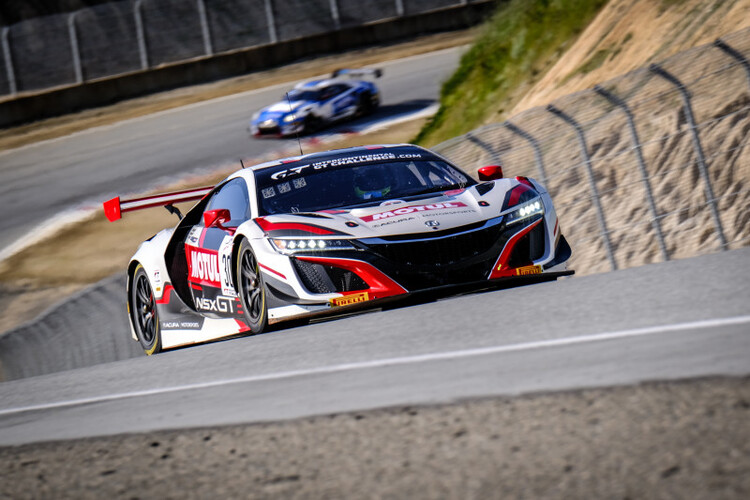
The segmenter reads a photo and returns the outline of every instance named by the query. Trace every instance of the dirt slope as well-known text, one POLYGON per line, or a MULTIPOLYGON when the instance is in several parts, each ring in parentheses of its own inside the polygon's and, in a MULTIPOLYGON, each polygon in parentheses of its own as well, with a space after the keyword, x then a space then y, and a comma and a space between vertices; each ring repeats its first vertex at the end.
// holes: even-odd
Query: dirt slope
MULTIPOLYGON (((598 83, 628 72, 652 62, 659 61, 686 49, 711 42, 717 38, 750 26, 750 0, 610 0, 576 42, 504 117, 509 117, 535 106, 544 105, 562 96, 591 87, 598 83)), ((500 120, 497 114, 489 118, 487 124, 500 120)))

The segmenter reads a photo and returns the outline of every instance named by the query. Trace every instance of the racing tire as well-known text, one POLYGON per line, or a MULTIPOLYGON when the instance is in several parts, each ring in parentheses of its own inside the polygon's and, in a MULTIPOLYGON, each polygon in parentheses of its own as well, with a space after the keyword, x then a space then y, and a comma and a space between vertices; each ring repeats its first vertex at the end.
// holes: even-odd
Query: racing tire
POLYGON ((267 307, 265 286, 257 259, 248 241, 243 238, 238 249, 236 264, 237 287, 242 306, 245 319, 251 334, 263 333, 267 326, 267 307))
POLYGON ((359 97, 357 107, 356 116, 366 116, 374 112, 374 104, 372 101, 372 95, 368 92, 363 92, 359 97))
POLYGON ((304 122, 303 134, 310 134, 315 132, 321 128, 322 124, 321 119, 311 114, 310 114, 305 117, 304 122))
POLYGON ((146 272, 142 265, 138 264, 135 271, 129 295, 129 310, 133 326, 138 340, 147 355, 152 355, 161 352, 161 339, 160 326, 156 304, 156 300, 146 272))

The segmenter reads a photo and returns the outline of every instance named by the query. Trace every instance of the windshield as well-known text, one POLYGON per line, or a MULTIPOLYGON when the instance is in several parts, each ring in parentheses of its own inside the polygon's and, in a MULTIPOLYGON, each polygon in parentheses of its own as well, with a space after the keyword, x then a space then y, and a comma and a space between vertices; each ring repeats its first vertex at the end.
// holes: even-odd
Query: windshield
POLYGON ((376 205, 387 199, 398 199, 468 187, 476 183, 469 176, 444 161, 436 160, 409 160, 360 165, 352 164, 337 166, 332 162, 321 169, 314 164, 278 171, 256 171, 260 215, 307 212, 360 205, 376 205))
MULTIPOLYGON (((319 96, 319 92, 314 90, 293 89, 287 94, 290 101, 317 101, 319 96)), ((286 99, 286 94, 283 98, 286 99)))

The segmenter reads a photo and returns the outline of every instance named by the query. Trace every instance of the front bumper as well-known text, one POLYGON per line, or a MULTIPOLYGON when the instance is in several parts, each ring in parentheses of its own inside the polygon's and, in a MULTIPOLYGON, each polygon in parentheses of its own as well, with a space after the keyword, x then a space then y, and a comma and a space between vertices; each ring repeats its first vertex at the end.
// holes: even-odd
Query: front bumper
POLYGON ((300 120, 286 123, 272 120, 268 120, 264 121, 252 121, 248 129, 251 134, 256 137, 282 137, 296 134, 302 132, 304 128, 304 123, 300 120))
POLYGON ((560 235, 555 241, 552 234, 548 234, 544 216, 540 215, 521 224, 506 225, 502 217, 437 233, 418 234, 356 240, 357 249, 333 252, 308 251, 289 257, 297 281, 306 292, 297 299, 289 287, 274 289, 273 280, 267 281, 271 293, 278 296, 280 304, 298 304, 312 311, 342 305, 351 305, 420 292, 452 288, 488 286, 499 280, 510 283, 509 278, 520 278, 522 282, 546 280, 573 273, 566 271, 565 263, 570 256, 570 248, 560 235), (352 300, 339 300, 348 296, 352 300))

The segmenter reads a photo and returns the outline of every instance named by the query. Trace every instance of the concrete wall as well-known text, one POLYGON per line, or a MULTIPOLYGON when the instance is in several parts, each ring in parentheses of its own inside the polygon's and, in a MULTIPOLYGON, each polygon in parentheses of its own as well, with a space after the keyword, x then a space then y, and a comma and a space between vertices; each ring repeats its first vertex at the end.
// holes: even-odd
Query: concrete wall
POLYGON ((0 336, 0 364, 4 381, 73 369, 145 355, 139 343, 133 340, 129 329, 126 308, 125 274, 119 274, 106 279, 48 310, 36 319, 0 336))
POLYGON ((121 100, 179 87, 203 83, 236 76, 285 64, 306 57, 327 53, 333 53, 364 46, 378 44, 429 33, 467 28, 482 22, 494 9, 496 0, 484 0, 461 6, 448 8, 423 14, 401 17, 318 35, 230 52, 150 69, 58 88, 43 92, 0 100, 0 127, 5 127, 112 103, 121 100))

